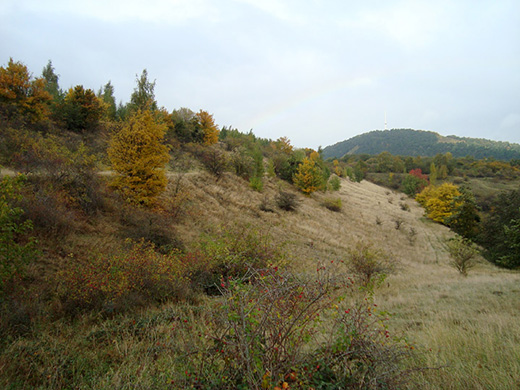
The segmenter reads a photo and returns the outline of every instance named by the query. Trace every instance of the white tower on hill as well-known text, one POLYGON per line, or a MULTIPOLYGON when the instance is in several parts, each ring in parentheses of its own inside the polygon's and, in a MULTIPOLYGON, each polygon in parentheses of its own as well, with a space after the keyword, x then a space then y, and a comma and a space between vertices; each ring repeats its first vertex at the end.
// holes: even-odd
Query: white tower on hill
POLYGON ((387 123, 386 110, 385 112, 385 125, 384 129, 387 130, 387 123))

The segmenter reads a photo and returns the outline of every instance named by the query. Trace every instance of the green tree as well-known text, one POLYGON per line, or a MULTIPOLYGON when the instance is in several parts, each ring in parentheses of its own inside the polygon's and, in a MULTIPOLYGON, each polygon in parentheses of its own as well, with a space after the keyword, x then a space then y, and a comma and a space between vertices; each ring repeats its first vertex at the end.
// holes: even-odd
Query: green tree
POLYGON ((438 171, 436 165, 432 162, 430 165, 430 173, 429 180, 430 178, 430 183, 432 186, 436 186, 438 177, 438 171))
POLYGON ((452 204, 453 213, 447 218, 445 222, 453 231, 466 238, 473 239, 478 235, 479 229, 480 218, 477 205, 473 194, 469 188, 463 187, 459 188, 460 195, 453 197, 452 204))
POLYGON ((62 91, 59 86, 59 75, 56 74, 51 60, 49 60, 47 65, 43 68, 42 75, 46 82, 45 88, 47 92, 51 95, 55 103, 61 101, 64 95, 62 91))
POLYGON ((518 246, 520 239, 518 221, 520 221, 520 190, 510 191, 500 193, 494 200, 489 215, 484 219, 480 235, 477 238, 477 242, 485 248, 484 255, 487 259, 496 264, 504 267, 511 268, 520 267, 520 258, 518 246))
POLYGON ((95 94, 91 89, 85 89, 82 85, 78 85, 73 88, 70 88, 60 108, 61 118, 66 128, 71 131, 79 133, 93 132, 99 129, 101 119, 104 113, 104 106, 95 94))
POLYGON ((110 81, 101 88, 99 92, 98 96, 106 106, 105 112, 108 119, 112 120, 116 120, 116 114, 117 110, 116 101, 114 94, 114 88, 110 81))
POLYGON ((182 108, 173 111, 171 115, 171 119, 173 126, 172 130, 173 134, 169 134, 169 137, 173 136, 182 142, 186 143, 191 142, 202 143, 204 140, 204 132, 198 119, 196 114, 191 109, 182 107, 182 108))
POLYGON ((139 110, 143 111, 148 110, 155 111, 157 108, 157 103, 155 99, 155 95, 154 91, 156 83, 155 81, 151 82, 148 79, 148 73, 146 69, 144 69, 140 77, 136 75, 136 82, 137 84, 131 96, 129 107, 130 111, 135 111, 139 110))
POLYGON ((476 265, 476 257, 479 252, 475 244, 468 240, 458 235, 447 242, 447 248, 451 258, 450 264, 460 272, 463 276, 467 276, 468 270, 476 265))
POLYGON ((167 183, 164 167, 170 158, 167 146, 163 144, 164 136, 167 128, 165 124, 157 123, 153 115, 149 110, 143 111, 139 110, 132 115, 118 132, 111 139, 108 151, 108 155, 113 168, 118 174, 113 183, 127 201, 138 204, 147 205, 153 203, 155 197, 165 190, 167 183))

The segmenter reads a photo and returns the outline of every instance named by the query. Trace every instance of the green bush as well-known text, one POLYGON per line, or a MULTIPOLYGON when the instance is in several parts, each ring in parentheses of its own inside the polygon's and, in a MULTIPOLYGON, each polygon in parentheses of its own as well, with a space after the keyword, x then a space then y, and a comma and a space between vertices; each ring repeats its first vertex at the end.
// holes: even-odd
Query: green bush
POLYGON ((466 276, 469 270, 476 265, 476 257, 479 252, 476 246, 469 240, 458 235, 453 238, 447 241, 447 246, 451 259, 450 265, 457 269, 461 275, 466 276))
POLYGON ((12 203, 21 199, 21 189, 26 177, 21 175, 14 178, 8 177, 2 177, 0 180, 0 298, 7 290, 9 285, 13 283, 15 279, 23 275, 27 263, 32 260, 37 254, 36 248, 34 239, 27 235, 32 229, 32 222, 29 220, 22 222, 21 219, 24 212, 21 208, 13 206, 12 203))
POLYGON ((340 178, 336 175, 332 175, 329 180, 328 183, 328 188, 332 191, 338 191, 341 187, 341 183, 340 178))
POLYGON ((348 255, 348 260, 347 265, 349 270, 355 274, 360 281, 361 285, 367 287, 373 286, 379 282, 383 281, 387 275, 396 271, 398 263, 393 257, 381 250, 373 247, 375 246, 371 243, 358 242, 354 247, 349 250, 348 255))
POLYGON ((340 212, 342 208, 342 202, 341 198, 326 198, 322 201, 322 205, 328 209, 335 212, 340 212))
POLYGON ((281 264, 285 262, 286 255, 282 247, 274 244, 268 234, 260 229, 250 225, 230 227, 225 227, 216 235, 207 236, 202 238, 199 249, 198 264, 193 266, 190 270, 195 287, 201 288, 210 295, 219 294, 218 288, 222 280, 242 278, 247 274, 250 269, 266 267, 271 264, 281 264))

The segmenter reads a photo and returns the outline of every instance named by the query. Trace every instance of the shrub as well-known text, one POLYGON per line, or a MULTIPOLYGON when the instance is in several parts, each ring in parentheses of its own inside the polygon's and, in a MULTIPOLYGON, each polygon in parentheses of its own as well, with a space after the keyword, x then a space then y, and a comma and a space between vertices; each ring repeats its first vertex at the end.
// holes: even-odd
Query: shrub
POLYGON ((227 168, 228 164, 227 158, 224 152, 216 145, 211 145, 211 146, 199 148, 197 152, 197 156, 207 170, 211 173, 216 176, 217 180, 221 177, 227 168))
POLYGON ((297 195, 293 193, 287 192, 280 190, 277 195, 276 194, 275 201, 276 203, 279 208, 288 211, 294 211, 298 208, 299 204, 299 200, 297 199, 297 195))
POLYGON ((259 206, 259 208, 261 211, 268 212, 274 212, 275 210, 269 205, 269 201, 267 196, 264 196, 259 206))
POLYGON ((56 273, 57 290, 66 312, 73 315, 78 311, 89 309, 103 310, 109 312, 116 310, 123 310, 140 302, 174 300, 181 300, 189 297, 189 279, 184 276, 184 261, 181 254, 175 253, 164 255, 158 254, 153 247, 140 242, 134 244, 129 251, 113 255, 98 255, 85 262, 77 262, 71 257, 71 263, 56 273))
POLYGON ((476 257, 479 252, 476 246, 472 242, 467 239, 458 235, 453 238, 447 241, 447 246, 451 259, 450 265, 457 269, 462 276, 467 276, 468 270, 476 265, 476 257))
POLYGON ((254 190, 258 192, 262 192, 263 188, 263 180, 261 177, 255 176, 253 177, 251 177, 249 181, 249 186, 254 190))
POLYGON ((268 233, 250 225, 242 225, 230 228, 225 226, 217 235, 203 237, 200 243, 199 254, 199 264, 192 267, 191 271, 194 284, 209 294, 218 294, 218 287, 221 280, 241 278, 252 268, 263 268, 271 264, 279 265, 285 261, 285 254, 282 248, 272 242, 268 233))
POLYGON ((411 355, 411 348, 397 338, 391 338, 386 323, 388 319, 384 312, 379 312, 369 296, 356 302, 334 292, 352 290, 353 285, 350 280, 320 266, 317 275, 311 279, 302 279, 275 267, 266 269, 252 269, 243 280, 222 281, 221 288, 224 304, 213 309, 210 321, 201 321, 194 318, 176 320, 173 327, 178 348, 186 352, 176 362, 174 385, 179 388, 218 389, 248 389, 297 388, 306 389, 359 388, 363 389, 382 388, 398 388, 406 383, 407 373, 399 365, 411 355))
POLYGON ((238 147, 230 153, 230 163, 234 170, 236 175, 241 177, 247 180, 254 174, 255 166, 255 162, 253 158, 248 154, 246 148, 242 147, 238 147))
POLYGON ((411 227, 408 232, 407 238, 408 238, 410 245, 414 245, 418 234, 416 230, 412 227, 411 227))
POLYGON ((29 219, 22 223, 21 218, 24 212, 21 208, 12 206, 11 202, 18 200, 22 197, 20 191, 25 179, 24 175, 13 178, 3 176, 0 180, 0 303, 3 294, 14 281, 14 280, 23 275, 26 264, 36 256, 35 242, 31 237, 27 237, 27 233, 32 230, 32 223, 29 219))
POLYGON ((328 209, 335 212, 340 212, 342 208, 342 202, 341 198, 326 198, 322 201, 322 205, 328 209))
POLYGON ((410 211, 410 206, 406 203, 403 202, 399 204, 399 205, 401 209, 401 210, 406 211, 410 211))
POLYGON ((398 262, 392 257, 380 249, 374 248, 373 244, 369 243, 358 242, 355 247, 350 249, 348 253, 348 261, 347 265, 349 270, 355 274, 360 280, 362 286, 369 287, 383 281, 387 274, 395 272, 397 268, 398 262))
POLYGON ((332 175, 328 183, 328 188, 332 191, 339 191, 339 190, 341 187, 341 183, 340 178, 336 175, 332 175))
POLYGON ((159 252, 165 254, 175 249, 183 249, 182 241, 177 237, 173 226, 167 215, 159 214, 151 211, 125 207, 122 212, 121 217, 121 222, 125 225, 121 232, 125 238, 129 238, 135 241, 139 241, 143 240, 148 243, 152 243, 159 252))

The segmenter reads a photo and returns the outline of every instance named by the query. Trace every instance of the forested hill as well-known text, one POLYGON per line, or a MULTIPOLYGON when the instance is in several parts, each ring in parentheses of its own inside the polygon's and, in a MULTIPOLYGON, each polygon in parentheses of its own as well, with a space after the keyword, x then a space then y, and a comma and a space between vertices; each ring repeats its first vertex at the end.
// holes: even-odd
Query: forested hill
POLYGON ((386 150, 393 155, 408 156, 434 156, 439 153, 443 154, 449 152, 455 157, 473 156, 477 159, 492 158, 499 160, 520 159, 520 144, 494 141, 483 139, 448 136, 444 137, 435 132, 409 129, 394 129, 383 131, 377 130, 362 134, 349 139, 324 148, 322 155, 324 159, 331 158, 339 158, 347 154, 367 154, 376 155, 386 150))

